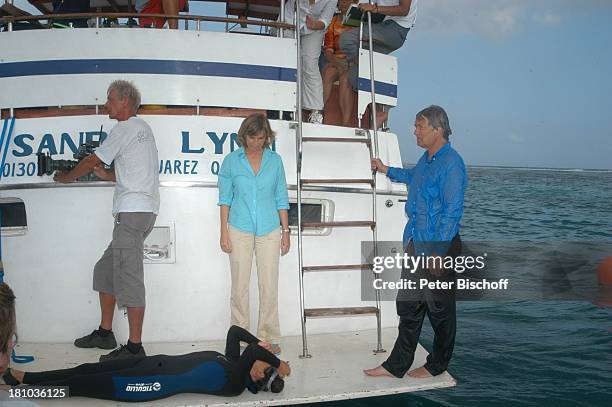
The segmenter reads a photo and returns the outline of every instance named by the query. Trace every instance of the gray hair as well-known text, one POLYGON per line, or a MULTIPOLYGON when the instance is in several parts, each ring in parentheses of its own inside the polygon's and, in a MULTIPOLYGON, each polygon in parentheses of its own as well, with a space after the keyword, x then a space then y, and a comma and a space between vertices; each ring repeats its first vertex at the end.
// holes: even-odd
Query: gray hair
POLYGON ((134 112, 136 112, 140 106, 141 102, 141 97, 140 93, 133 83, 123 80, 115 80, 109 85, 108 89, 107 94, 110 94, 114 89, 121 100, 128 98, 132 102, 131 106, 134 112))
POLYGON ((432 105, 416 113, 416 118, 425 118, 432 127, 437 128, 441 128, 443 131, 443 136, 447 141, 452 133, 449 123, 448 117, 445 111, 442 107, 436 105, 432 105))

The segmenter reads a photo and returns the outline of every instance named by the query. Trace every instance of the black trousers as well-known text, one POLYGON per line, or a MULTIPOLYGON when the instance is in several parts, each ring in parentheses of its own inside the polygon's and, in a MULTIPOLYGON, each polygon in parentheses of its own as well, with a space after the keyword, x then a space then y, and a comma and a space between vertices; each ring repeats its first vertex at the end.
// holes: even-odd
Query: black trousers
MULTIPOLYGON (((430 374, 434 376, 443 373, 447 368, 453 352, 456 332, 456 313, 455 284, 452 289, 432 289, 424 288, 418 291, 418 295, 413 292, 409 294, 399 291, 396 303, 397 313, 400 318, 398 329, 398 336, 389 358, 381 365, 388 371, 396 377, 403 377, 412 365, 424 318, 427 315, 434 331, 433 350, 428 356, 424 366, 430 374)), ((415 274, 403 268, 401 277, 418 282, 418 278, 426 278, 430 281, 437 280, 445 282, 455 282, 455 270, 445 270, 441 276, 436 278, 426 270, 420 269, 415 274)), ((455 257, 461 254, 461 240, 458 233, 453 239, 446 255, 447 256, 455 257)), ((407 254, 413 256, 415 252, 411 241, 406 250, 407 254)))

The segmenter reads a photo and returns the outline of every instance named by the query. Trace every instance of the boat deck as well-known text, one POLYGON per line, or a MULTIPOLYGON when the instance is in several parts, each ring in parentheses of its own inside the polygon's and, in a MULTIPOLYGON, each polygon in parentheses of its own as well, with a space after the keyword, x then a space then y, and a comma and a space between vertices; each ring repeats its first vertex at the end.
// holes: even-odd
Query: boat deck
MULTIPOLYGON (((54 401, 36 400, 36 404, 42 406, 100 406, 104 405, 127 406, 145 405, 150 406, 259 406, 301 404, 378 396, 454 386, 457 382, 447 373, 429 379, 415 379, 371 378, 363 374, 362 369, 378 366, 388 356, 397 332, 396 328, 385 328, 383 332, 383 344, 388 353, 375 354, 371 351, 375 347, 376 331, 370 331, 313 335, 309 336, 309 351, 313 357, 309 359, 300 359, 301 349, 301 336, 283 338, 281 359, 288 360, 292 369, 292 375, 286 380, 284 392, 277 394, 262 392, 255 395, 245 390, 241 396, 230 398, 198 394, 181 394, 154 402, 138 403, 120 403, 78 397, 54 401)), ((71 367, 82 363, 94 361, 105 351, 74 348, 71 344, 24 344, 17 345, 16 352, 20 355, 35 355, 35 362, 15 367, 28 371, 46 370, 71 367)), ((214 350, 223 351, 224 341, 210 341, 210 342, 145 344, 148 354, 179 354, 202 350, 214 350)), ((422 366, 428 353, 420 344, 415 355, 414 367, 422 366)))

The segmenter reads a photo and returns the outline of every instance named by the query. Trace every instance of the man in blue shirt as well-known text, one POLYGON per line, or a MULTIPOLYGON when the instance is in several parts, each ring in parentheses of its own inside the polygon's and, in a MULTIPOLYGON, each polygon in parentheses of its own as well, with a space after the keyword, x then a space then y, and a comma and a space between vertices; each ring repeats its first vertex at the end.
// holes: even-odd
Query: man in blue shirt
MULTIPOLYGON (((403 242, 407 254, 411 256, 427 256, 430 268, 422 267, 418 271, 402 269, 402 278, 413 279, 425 278, 429 281, 454 282, 454 270, 441 267, 439 259, 461 255, 461 241, 459 235, 460 221, 463 211, 464 192, 467 185, 466 169, 462 159, 449 143, 451 131, 446 113, 440 106, 430 106, 416 115, 414 132, 418 146, 426 150, 413 169, 387 167, 380 159, 372 159, 372 169, 384 173, 393 181, 408 184, 409 190, 405 210, 409 219, 404 231, 403 242)), ((427 313, 434 331, 433 351, 428 355, 426 365, 408 372, 409 376, 417 378, 436 376, 446 370, 453 351, 456 329, 455 285, 451 284, 448 289, 437 289, 403 290, 398 293, 396 304, 400 319, 398 337, 390 356, 381 366, 363 371, 369 376, 403 377, 411 366, 424 318, 427 313)))

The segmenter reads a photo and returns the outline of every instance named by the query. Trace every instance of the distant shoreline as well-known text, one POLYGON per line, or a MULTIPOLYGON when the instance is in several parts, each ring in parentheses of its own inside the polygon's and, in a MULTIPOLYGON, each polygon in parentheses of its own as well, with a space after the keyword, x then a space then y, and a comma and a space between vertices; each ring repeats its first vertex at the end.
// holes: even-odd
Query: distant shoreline
MULTIPOLYGON (((525 167, 503 166, 481 165, 468 165, 467 168, 480 169, 488 169, 511 170, 536 171, 543 171, 566 172, 591 172, 612 173, 612 169, 600 169, 592 168, 594 169, 584 168, 559 168, 537 167, 525 167)), ((414 166, 417 164, 409 163, 403 163, 403 166, 409 168, 414 166)))

